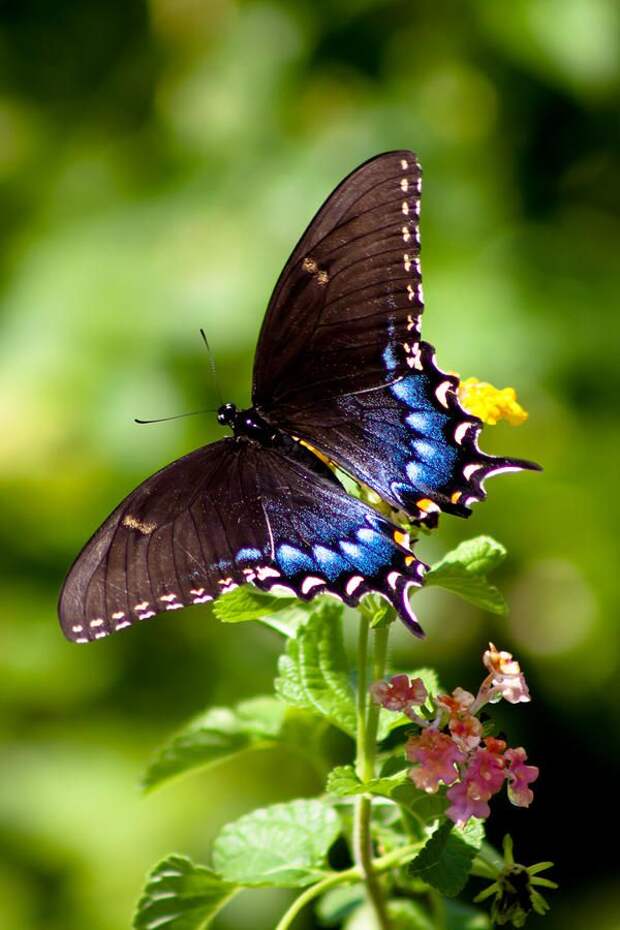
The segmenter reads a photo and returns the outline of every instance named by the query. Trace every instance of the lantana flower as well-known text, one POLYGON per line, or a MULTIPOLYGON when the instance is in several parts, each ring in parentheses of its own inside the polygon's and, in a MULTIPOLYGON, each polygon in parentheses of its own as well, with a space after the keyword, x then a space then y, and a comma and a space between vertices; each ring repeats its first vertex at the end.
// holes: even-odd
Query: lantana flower
POLYGON ((508 749, 504 755, 507 765, 508 795, 510 800, 515 806, 528 807, 533 799, 533 792, 528 786, 538 778, 539 772, 538 767, 524 764, 527 758, 526 750, 522 747, 514 749, 508 749))
POLYGON ((483 683, 479 692, 479 698, 483 697, 492 702, 496 702, 502 697, 510 703, 529 702, 530 698, 529 690, 523 674, 518 663, 509 652, 497 650, 492 642, 483 655, 483 663, 489 671, 489 675, 483 683))
POLYGON ((466 757, 449 736, 433 727, 428 727, 418 736, 410 738, 405 747, 406 756, 410 761, 418 763, 411 771, 411 777, 417 787, 430 793, 436 792, 441 780, 446 785, 452 785, 460 775, 456 765, 464 762, 466 757))
POLYGON ((393 676, 389 682, 381 681, 374 683, 371 687, 371 694, 375 702, 392 711, 408 713, 413 707, 423 705, 427 698, 427 690, 421 678, 410 679, 406 674, 393 676))
POLYGON ((528 417, 527 413, 517 400, 515 389, 511 387, 500 389, 487 382, 479 381, 475 376, 460 381, 458 388, 459 401, 466 410, 479 418, 488 425, 495 425, 501 420, 505 420, 511 425, 516 426, 522 424, 528 417))
POLYGON ((429 793, 436 793, 442 784, 447 787, 447 798, 451 802, 445 814, 456 823, 462 825, 472 816, 486 819, 490 812, 488 801, 507 783, 508 798, 515 806, 526 807, 534 800, 530 784, 538 778, 538 767, 526 764, 527 756, 524 747, 508 748, 505 740, 483 735, 483 726, 477 715, 485 705, 504 699, 511 703, 528 702, 530 695, 525 678, 518 663, 510 653, 498 650, 492 643, 483 655, 483 663, 488 672, 475 696, 459 686, 450 695, 442 694, 433 698, 431 710, 422 715, 413 710, 429 700, 427 691, 421 679, 400 675, 372 684, 371 691, 374 701, 389 710, 406 713, 419 728, 419 732, 409 738, 405 747, 406 758, 414 764, 409 774, 415 786, 429 793))

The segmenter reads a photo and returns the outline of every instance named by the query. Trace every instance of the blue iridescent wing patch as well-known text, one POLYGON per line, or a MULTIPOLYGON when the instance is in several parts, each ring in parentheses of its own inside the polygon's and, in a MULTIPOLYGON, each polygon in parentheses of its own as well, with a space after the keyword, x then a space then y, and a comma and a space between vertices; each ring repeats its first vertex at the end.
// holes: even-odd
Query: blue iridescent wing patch
POLYGON ((356 606, 364 595, 374 592, 383 596, 392 604, 410 629, 420 635, 421 631, 409 602, 408 593, 412 587, 419 586, 426 566, 413 555, 408 536, 363 502, 346 494, 345 490, 329 471, 303 447, 297 445, 286 452, 269 452, 271 459, 268 472, 261 476, 261 498, 273 545, 270 569, 266 577, 251 579, 265 590, 286 589, 307 600, 322 592, 335 595, 351 606, 356 606))
POLYGON ((440 370, 435 363, 433 347, 422 342, 417 345, 416 369, 396 376, 392 382, 378 388, 341 396, 329 408, 324 404, 304 408, 303 417, 286 426, 354 477, 375 491, 396 510, 403 510, 416 522, 433 525, 440 511, 467 517, 472 504, 485 498, 484 481, 495 473, 538 468, 530 462, 491 456, 480 450, 477 442, 482 422, 462 409, 457 396, 458 379, 440 370))

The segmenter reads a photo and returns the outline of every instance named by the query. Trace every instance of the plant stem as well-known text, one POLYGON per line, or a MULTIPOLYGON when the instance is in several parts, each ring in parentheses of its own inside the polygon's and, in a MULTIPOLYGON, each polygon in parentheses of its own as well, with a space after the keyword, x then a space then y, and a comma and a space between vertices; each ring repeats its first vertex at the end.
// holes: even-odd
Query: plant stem
MULTIPOLYGON (((366 782, 373 778, 375 773, 376 746, 380 707, 368 699, 368 643, 371 621, 361 614, 358 647, 357 737, 356 770, 361 781, 366 782)), ((382 887, 373 865, 371 831, 372 799, 369 795, 360 795, 355 801, 353 832, 353 852, 355 862, 363 874, 368 898, 381 930, 389 930, 390 925, 382 887)), ((389 632, 389 625, 374 630, 374 645, 372 661, 373 681, 382 678, 384 673, 389 632)))
POLYGON ((357 657, 357 704, 356 761, 356 769, 358 777, 363 781, 368 781, 366 748, 367 742, 367 721, 368 677, 368 644, 370 628, 370 621, 360 612, 357 657))
MULTIPOLYGON (((330 873, 323 879, 305 890, 297 897, 276 926, 275 930, 289 930, 295 919, 305 906, 331 888, 341 884, 347 884, 362 880, 366 877, 361 866, 356 865, 346 870, 330 873)), ((371 865, 375 875, 404 864, 412 859, 423 846, 425 841, 421 841, 400 848, 374 860, 371 865)))

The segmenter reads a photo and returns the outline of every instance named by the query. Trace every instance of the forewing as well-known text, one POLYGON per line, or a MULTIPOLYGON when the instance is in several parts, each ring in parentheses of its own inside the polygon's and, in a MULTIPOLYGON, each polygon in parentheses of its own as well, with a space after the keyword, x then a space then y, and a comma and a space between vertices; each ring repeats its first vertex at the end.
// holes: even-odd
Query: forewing
MULTIPOLYGON (((388 334, 398 343, 415 340, 423 305, 419 261, 419 216, 421 171, 415 155, 407 150, 382 154, 359 167, 338 186, 311 222, 285 266, 272 295, 260 335, 254 367, 254 401, 261 409, 277 411, 386 383, 387 377, 383 356, 388 334)), ((402 367, 407 371, 407 361, 403 356, 402 367)))

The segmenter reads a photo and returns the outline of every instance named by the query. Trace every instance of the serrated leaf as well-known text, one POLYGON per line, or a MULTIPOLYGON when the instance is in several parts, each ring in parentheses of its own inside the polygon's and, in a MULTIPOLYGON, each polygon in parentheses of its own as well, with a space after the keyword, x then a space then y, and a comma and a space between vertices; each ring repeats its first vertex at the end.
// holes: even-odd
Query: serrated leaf
POLYGON ((145 791, 156 788, 173 778, 198 769, 205 769, 224 762, 243 752, 285 745, 309 755, 315 763, 319 763, 321 729, 314 717, 305 711, 291 709, 274 697, 266 696, 243 701, 235 708, 211 708, 194 718, 159 750, 149 765, 141 783, 145 791))
POLYGON ((323 717, 349 735, 354 735, 356 727, 356 707, 342 635, 342 609, 340 605, 325 601, 316 607, 305 624, 298 629, 296 637, 287 641, 285 654, 281 656, 278 665, 279 676, 275 682, 275 691, 283 701, 292 706, 306 709, 319 716, 323 717))
POLYGON ((211 921, 238 889, 235 885, 224 881, 211 870, 201 865, 196 865, 187 857, 172 854, 159 863, 148 876, 144 892, 138 903, 132 926, 137 930, 202 930, 210 925, 211 921))
POLYGON ((504 615, 507 611, 507 605, 500 591, 486 579, 487 573, 497 567, 506 558, 506 550, 501 544, 488 536, 480 536, 463 542, 431 567, 424 579, 425 586, 439 586, 456 594, 471 603, 493 613, 504 615))
POLYGON ((362 782, 357 775, 353 766, 347 765, 334 768, 328 775, 326 787, 327 792, 338 797, 354 796, 367 793, 386 797, 390 797, 393 791, 405 782, 407 775, 406 770, 387 777, 374 778, 366 782, 362 782))
POLYGON ((340 822, 336 811, 326 802, 316 799, 307 800, 301 799, 257 810, 224 827, 215 840, 213 854, 215 869, 229 882, 247 886, 295 887, 313 883, 322 876, 328 851, 340 832, 340 822))
POLYGON ((305 621, 309 609, 304 602, 292 597, 270 595, 249 584, 237 587, 232 591, 219 597, 214 603, 213 608, 215 615, 221 622, 236 623, 257 620, 262 622, 286 636, 294 636, 299 626, 305 621))
POLYGON ((449 821, 444 821, 431 837, 425 847, 409 866, 410 874, 417 876, 446 896, 453 897, 461 891, 468 879, 471 865, 475 855, 482 843, 484 832, 480 821, 470 819, 463 829, 457 828, 449 821))

